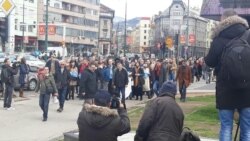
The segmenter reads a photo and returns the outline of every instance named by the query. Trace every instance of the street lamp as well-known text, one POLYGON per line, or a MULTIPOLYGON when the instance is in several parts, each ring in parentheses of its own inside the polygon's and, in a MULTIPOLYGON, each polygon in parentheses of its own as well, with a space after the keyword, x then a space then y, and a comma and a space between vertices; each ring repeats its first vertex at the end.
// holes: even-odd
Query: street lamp
POLYGON ((47 53, 48 45, 48 8, 49 0, 46 0, 46 13, 45 11, 46 15, 45 13, 46 17, 45 25, 46 23, 45 28, 45 33, 46 31, 45 36, 45 50, 47 53))
POLYGON ((127 40, 126 42, 127 38, 127 0, 126 0, 125 5, 125 27, 124 40, 124 46, 123 50, 124 54, 124 58, 126 56, 125 53, 126 55, 125 50, 127 46, 127 42, 126 44, 127 40))
POLYGON ((24 52, 24 37, 25 39, 24 34, 24 29, 26 28, 23 28, 27 25, 24 24, 24 17, 25 11, 24 13, 25 7, 25 1, 27 0, 23 0, 23 7, 22 20, 23 25, 22 28, 23 26, 22 31, 22 40, 21 49, 23 54, 24 52))

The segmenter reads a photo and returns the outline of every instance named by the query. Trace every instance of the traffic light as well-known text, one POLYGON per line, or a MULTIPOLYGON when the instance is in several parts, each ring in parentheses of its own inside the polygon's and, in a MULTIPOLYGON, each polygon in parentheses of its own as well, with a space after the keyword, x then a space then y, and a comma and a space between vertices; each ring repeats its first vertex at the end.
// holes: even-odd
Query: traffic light
POLYGON ((0 18, 0 36, 3 42, 3 43, 7 41, 8 37, 8 19, 3 17, 4 18, 0 18))

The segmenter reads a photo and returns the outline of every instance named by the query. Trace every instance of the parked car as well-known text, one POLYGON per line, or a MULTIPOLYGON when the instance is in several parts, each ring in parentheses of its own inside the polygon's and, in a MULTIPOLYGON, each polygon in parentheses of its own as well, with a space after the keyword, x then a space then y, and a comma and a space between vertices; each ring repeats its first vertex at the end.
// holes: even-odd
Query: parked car
POLYGON ((4 60, 6 56, 6 54, 4 53, 0 53, 0 62, 4 62, 4 60))
MULTIPOLYGON (((27 77, 26 78, 25 83, 26 81, 25 88, 26 89, 32 91, 34 91, 36 88, 38 83, 38 79, 37 75, 38 67, 34 66, 29 66, 30 70, 30 71, 27 77)), ((14 85, 14 89, 17 90, 20 88, 19 79, 19 70, 20 72, 19 68, 18 71, 17 75, 14 76, 14 81, 15 81, 14 85)), ((0 73, 1 75, 1 71, 2 69, 3 63, 1 63, 0 66, 0 73)))

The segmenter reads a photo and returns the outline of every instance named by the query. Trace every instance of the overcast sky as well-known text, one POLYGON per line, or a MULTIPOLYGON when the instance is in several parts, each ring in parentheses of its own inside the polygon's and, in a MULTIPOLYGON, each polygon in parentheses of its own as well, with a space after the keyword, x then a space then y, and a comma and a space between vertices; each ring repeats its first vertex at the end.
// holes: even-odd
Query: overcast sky
MULTIPOLYGON (((172 0, 127 0, 128 5, 128 16, 127 14, 128 19, 130 19, 136 17, 152 17, 153 15, 158 13, 159 11, 163 11, 169 7, 172 2, 172 0)), ((115 10, 115 16, 124 17, 125 17, 125 2, 126 0, 101 0, 101 3, 115 10)), ((201 7, 202 1, 204 0, 190 0, 190 5, 192 6, 196 6, 201 7)), ((187 3, 188 0, 182 0, 187 3)))

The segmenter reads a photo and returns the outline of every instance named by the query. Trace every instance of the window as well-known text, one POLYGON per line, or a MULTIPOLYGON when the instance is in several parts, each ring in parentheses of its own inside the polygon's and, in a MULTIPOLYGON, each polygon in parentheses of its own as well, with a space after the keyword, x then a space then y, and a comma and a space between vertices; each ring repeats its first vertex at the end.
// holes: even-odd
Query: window
POLYGON ((33 32, 33 25, 28 25, 28 32, 33 32))
POLYGON ((60 4, 58 3, 54 3, 54 8, 60 8, 60 4))
POLYGON ((144 42, 144 45, 146 45, 146 42, 144 42))
MULTIPOLYGON (((26 25, 20 25, 20 31, 26 31, 26 25)), ((23 24, 25 23, 21 23, 19 24, 23 24)))
POLYGON ((148 37, 144 36, 144 40, 145 39, 148 37))
POLYGON ((18 30, 18 25, 17 27, 18 19, 15 19, 15 30, 18 30))
POLYGON ((147 24, 145 24, 144 26, 146 29, 147 25, 147 24))
POLYGON ((34 0, 29 0, 30 3, 34 3, 34 0))
POLYGON ((144 30, 144 33, 147 33, 147 30, 144 30))

